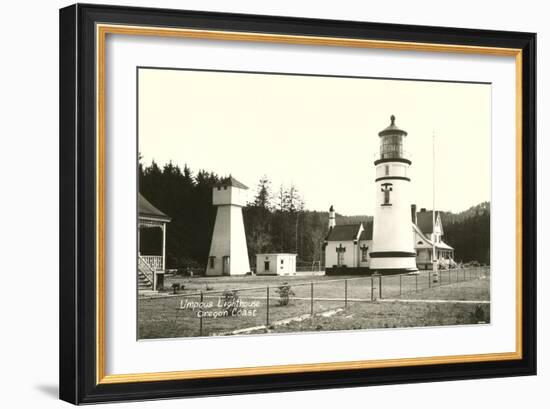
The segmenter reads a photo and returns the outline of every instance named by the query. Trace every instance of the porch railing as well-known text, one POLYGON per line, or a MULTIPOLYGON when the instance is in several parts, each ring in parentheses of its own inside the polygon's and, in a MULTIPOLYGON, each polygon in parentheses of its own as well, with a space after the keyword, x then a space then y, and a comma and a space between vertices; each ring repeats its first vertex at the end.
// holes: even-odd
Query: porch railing
POLYGON ((153 268, 146 262, 143 256, 138 256, 138 267, 139 271, 143 274, 152 286, 154 285, 154 276, 155 272, 153 268))
POLYGON ((163 269, 162 262, 162 256, 148 255, 140 255, 140 258, 153 270, 161 270, 163 269))

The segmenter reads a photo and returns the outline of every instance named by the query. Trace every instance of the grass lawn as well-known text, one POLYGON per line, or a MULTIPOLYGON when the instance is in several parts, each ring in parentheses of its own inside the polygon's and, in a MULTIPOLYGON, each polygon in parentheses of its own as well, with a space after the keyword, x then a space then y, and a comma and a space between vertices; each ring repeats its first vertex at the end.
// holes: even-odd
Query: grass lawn
MULTIPOLYGON (((305 320, 292 322, 285 324, 251 332, 252 333, 275 333, 369 329, 382 328, 396 328, 451 325, 467 325, 490 322, 490 304, 478 304, 413 302, 375 302, 353 302, 347 309, 329 317, 316 316, 305 320)), ((416 293, 405 294, 401 299, 428 300, 467 300, 478 301, 489 300, 490 279, 486 278, 423 290, 416 293)))
POLYGON ((446 285, 424 290, 414 293, 410 293, 404 294, 401 298, 405 299, 440 300, 467 300, 490 301, 490 277, 481 278, 483 279, 460 282, 458 284, 446 285))
MULTIPOLYGON (((326 330, 414 326, 425 325, 449 325, 468 322, 471 313, 481 314, 474 305, 382 303, 369 302, 380 297, 380 278, 375 278, 371 281, 371 277, 337 277, 315 276, 279 277, 244 277, 191 278, 169 278, 165 283, 167 288, 173 281, 185 285, 185 289, 176 295, 165 294, 159 298, 138 298, 139 339, 201 336, 201 320, 198 315, 203 314, 202 325, 202 336, 217 335, 235 330, 265 325, 269 314, 269 324, 285 319, 309 314, 311 310, 311 283, 313 283, 314 314, 343 307, 347 284, 348 310, 330 318, 317 317, 300 322, 292 322, 282 328, 276 327, 268 331, 286 332, 299 331, 326 330), (239 300, 250 304, 236 311, 223 307, 225 289, 236 289, 239 300), (281 306, 278 287, 285 282, 289 284, 292 292, 288 305, 281 306), (197 291, 202 291, 204 304, 202 313, 199 307, 192 307, 201 300, 197 291), (269 288, 269 312, 267 307, 267 285, 269 288)), ((382 298, 426 299, 489 300, 489 278, 460 282, 468 276, 460 274, 448 277, 442 273, 440 283, 430 285, 428 271, 415 275, 382 277, 382 298)), ((483 311, 488 313, 489 306, 485 305, 483 311)))
MULTIPOLYGON (((174 297, 170 298, 144 299, 139 300, 139 339, 158 338, 200 336, 200 327, 199 308, 193 310, 189 308, 181 309, 179 304, 181 299, 185 303, 189 301, 199 301, 190 297, 174 297)), ((214 307, 205 309, 204 311, 223 315, 216 317, 203 317, 202 322, 202 335, 206 336, 219 334, 239 329, 265 325, 267 321, 267 315, 266 300, 252 296, 248 298, 242 297, 243 300, 259 302, 259 306, 254 308, 243 308, 234 316, 230 314, 224 316, 226 309, 216 306, 220 298, 212 295, 203 299, 214 302, 214 307)), ((311 300, 292 299, 287 306, 279 306, 277 298, 269 301, 269 321, 273 322, 309 313, 311 309, 311 300)), ((314 301, 314 311, 319 312, 343 306, 343 302, 335 301, 314 301)))
POLYGON ((402 303, 398 302, 388 303, 375 301, 367 303, 355 303, 344 311, 330 317, 317 316, 301 321, 295 321, 281 326, 272 326, 267 329, 258 330, 250 333, 275 333, 298 332, 325 331, 370 329, 381 328, 397 328, 431 326, 477 324, 481 322, 489 323, 490 306, 486 304, 466 304, 446 303, 442 304, 416 303, 402 303))

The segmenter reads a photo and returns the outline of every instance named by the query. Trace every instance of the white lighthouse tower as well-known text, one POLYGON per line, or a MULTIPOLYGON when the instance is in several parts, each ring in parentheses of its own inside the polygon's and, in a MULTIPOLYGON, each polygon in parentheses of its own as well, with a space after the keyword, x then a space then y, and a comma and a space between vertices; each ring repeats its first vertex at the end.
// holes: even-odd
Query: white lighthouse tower
POLYGON ((234 275, 243 275, 250 272, 250 268, 242 212, 242 207, 246 205, 246 186, 231 176, 218 184, 213 188, 213 205, 217 207, 217 211, 206 272, 207 276, 234 275))
POLYGON ((411 161, 404 150, 404 143, 407 133, 395 125, 395 116, 392 115, 390 125, 379 133, 380 141, 380 151, 373 163, 376 167, 375 190, 375 208, 373 226, 373 237, 370 266, 371 270, 384 274, 400 273, 417 270, 416 263, 416 254, 412 237, 410 211, 411 207, 409 169, 411 161))

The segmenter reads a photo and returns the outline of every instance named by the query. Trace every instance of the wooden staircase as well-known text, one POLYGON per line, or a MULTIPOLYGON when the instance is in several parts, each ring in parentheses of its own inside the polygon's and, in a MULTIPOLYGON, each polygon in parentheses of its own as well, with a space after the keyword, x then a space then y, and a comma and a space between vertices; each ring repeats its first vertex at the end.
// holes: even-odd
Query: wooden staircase
POLYGON ((154 271, 141 256, 138 256, 138 270, 137 274, 138 282, 138 292, 147 292, 154 291, 153 286, 154 275, 154 271))
POLYGON ((148 290, 152 290, 153 285, 145 275, 145 274, 142 273, 144 272, 138 271, 138 290, 141 291, 148 290))

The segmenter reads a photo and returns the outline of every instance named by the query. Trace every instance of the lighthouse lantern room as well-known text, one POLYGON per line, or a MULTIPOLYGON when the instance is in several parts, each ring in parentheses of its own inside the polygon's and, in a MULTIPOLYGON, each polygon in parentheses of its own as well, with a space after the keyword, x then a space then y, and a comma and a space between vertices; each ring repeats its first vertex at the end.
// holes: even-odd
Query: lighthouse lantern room
POLYGON ((395 116, 391 115, 391 124, 379 133, 380 141, 380 150, 374 162, 376 167, 375 188, 375 208, 373 224, 373 239, 370 265, 370 269, 383 274, 416 271, 416 255, 411 230, 410 205, 410 185, 409 168, 412 162, 403 147, 408 133, 395 125, 395 116))

